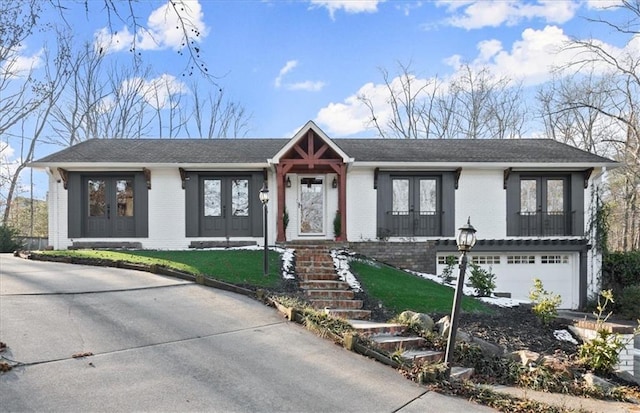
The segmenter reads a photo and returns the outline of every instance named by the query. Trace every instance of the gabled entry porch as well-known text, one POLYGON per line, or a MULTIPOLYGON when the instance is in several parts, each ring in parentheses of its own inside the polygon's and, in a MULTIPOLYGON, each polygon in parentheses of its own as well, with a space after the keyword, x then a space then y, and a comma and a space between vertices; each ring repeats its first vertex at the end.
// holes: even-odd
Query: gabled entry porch
POLYGON ((308 122, 271 161, 275 167, 277 196, 277 242, 294 239, 346 239, 346 186, 347 182, 346 175, 348 158, 344 152, 327 137, 313 122, 308 122), (289 220, 288 225, 285 229, 285 210, 289 220))

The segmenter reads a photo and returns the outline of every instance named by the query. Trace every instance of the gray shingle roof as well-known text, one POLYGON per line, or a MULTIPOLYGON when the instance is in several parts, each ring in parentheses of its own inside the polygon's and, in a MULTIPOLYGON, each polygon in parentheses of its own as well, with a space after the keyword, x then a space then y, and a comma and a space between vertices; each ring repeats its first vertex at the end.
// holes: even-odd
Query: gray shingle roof
MULTIPOLYGON (((550 139, 476 140, 408 140, 386 139, 343 139, 337 138, 332 141, 357 162, 446 162, 457 163, 480 162, 533 163, 612 163, 613 161, 550 139)), ((40 165, 55 163, 71 163, 82 162, 151 164, 156 163, 265 163, 267 159, 274 157, 280 149, 288 143, 287 139, 92 139, 40 159, 33 164, 40 165)))

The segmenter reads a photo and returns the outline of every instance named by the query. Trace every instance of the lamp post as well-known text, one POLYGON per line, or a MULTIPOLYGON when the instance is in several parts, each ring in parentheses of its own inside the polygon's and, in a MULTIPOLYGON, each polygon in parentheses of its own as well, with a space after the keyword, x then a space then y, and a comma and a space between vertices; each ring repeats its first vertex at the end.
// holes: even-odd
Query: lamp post
POLYGON ((467 223, 460 228, 456 240, 458 249, 461 253, 460 262, 459 266, 460 270, 456 286, 451 316, 449 332, 445 357, 446 371, 446 377, 449 378, 454 357, 454 353, 458 321, 458 315, 460 308, 465 275, 467 264, 467 254, 476 243, 476 230, 470 223, 470 217, 467 223))
POLYGON ((265 181, 259 193, 259 198, 263 206, 264 218, 264 252, 263 275, 268 277, 268 234, 267 236, 268 224, 267 219, 268 217, 267 204, 269 200, 269 192, 266 181, 265 181))

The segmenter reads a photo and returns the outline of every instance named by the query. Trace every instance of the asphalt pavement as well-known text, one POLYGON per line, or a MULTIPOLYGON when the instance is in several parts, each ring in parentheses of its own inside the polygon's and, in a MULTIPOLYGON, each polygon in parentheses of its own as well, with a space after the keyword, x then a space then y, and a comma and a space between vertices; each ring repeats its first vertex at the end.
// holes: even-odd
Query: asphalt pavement
POLYGON ((282 412, 491 412, 495 410, 456 398, 437 394, 405 379, 391 368, 346 350, 286 320, 275 310, 245 296, 213 289, 189 282, 136 271, 24 260, 7 254, 0 254, 0 339, 8 348, 0 355, 16 367, 0 376, 0 411, 94 412, 167 411, 282 412))

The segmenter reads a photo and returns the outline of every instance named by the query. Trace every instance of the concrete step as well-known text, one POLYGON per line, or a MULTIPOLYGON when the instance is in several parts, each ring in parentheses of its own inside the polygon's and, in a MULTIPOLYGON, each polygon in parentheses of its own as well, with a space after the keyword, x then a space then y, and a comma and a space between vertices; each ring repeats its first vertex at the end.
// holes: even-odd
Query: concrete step
POLYGON ((424 346, 426 342, 423 338, 414 336, 408 337, 404 336, 386 335, 371 336, 372 342, 378 347, 389 352, 394 352, 400 350, 416 349, 424 346))
POLYGON ((336 290, 328 289, 310 289, 305 291, 306 296, 311 299, 325 299, 323 298, 332 299, 353 299, 355 294, 353 291, 349 290, 340 289, 336 290))
POLYGON ((351 288, 348 283, 342 281, 328 280, 309 280, 307 281, 300 281, 299 284, 300 288, 306 290, 318 289, 323 290, 347 290, 351 288))
POLYGON ((411 349, 413 350, 408 350, 402 353, 401 357, 405 360, 412 363, 421 362, 435 363, 440 362, 444 360, 444 353, 440 351, 430 350, 419 350, 411 349))
POLYGON ((332 309, 361 309, 363 305, 363 300, 355 300, 347 299, 343 300, 321 299, 311 299, 309 301, 312 307, 318 309, 323 309, 327 308, 332 309))
POLYGON ((460 367, 452 367, 451 372, 451 376, 450 374, 451 379, 464 380, 468 380, 472 377, 474 373, 474 369, 472 368, 460 367))
POLYGON ((383 334, 390 335, 400 335, 406 331, 406 326, 402 324, 384 323, 375 322, 362 320, 350 320, 351 324, 358 333, 365 336, 370 336, 383 334))
POLYGON ((367 310, 355 309, 330 309, 325 312, 335 317, 346 319, 369 319, 371 315, 371 311, 367 310))

